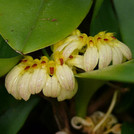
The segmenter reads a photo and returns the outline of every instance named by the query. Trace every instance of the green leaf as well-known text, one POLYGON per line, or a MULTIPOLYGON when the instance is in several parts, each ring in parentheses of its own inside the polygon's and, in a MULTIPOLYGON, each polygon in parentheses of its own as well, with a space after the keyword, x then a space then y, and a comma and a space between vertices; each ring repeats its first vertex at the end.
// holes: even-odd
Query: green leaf
POLYGON ((126 0, 114 0, 114 3, 118 18, 120 29, 121 34, 122 38, 122 40, 131 48, 133 55, 134 53, 134 43, 133 39, 134 31, 134 1, 132 0, 130 0, 126 2, 126 0))
POLYGON ((12 49, 5 41, 0 35, 0 58, 8 58, 18 56, 19 54, 12 49))
POLYGON ((37 98, 32 98, 28 101, 26 102, 22 101, 18 101, 13 98, 12 96, 7 93, 5 88, 1 86, 0 87, 0 133, 3 134, 16 134, 20 129, 23 125, 29 114, 36 104, 38 103, 39 99, 37 98))
POLYGON ((134 134, 134 124, 128 123, 123 123, 122 128, 121 134, 134 134))
POLYGON ((98 32, 103 31, 114 32, 118 34, 119 32, 118 22, 113 10, 111 0, 104 0, 104 3, 103 0, 97 0, 97 2, 94 9, 93 16, 91 22, 90 29, 90 33, 92 36, 98 33, 98 32))
POLYGON ((79 87, 78 85, 79 89, 76 95, 75 99, 76 111, 76 115, 79 116, 84 117, 86 116, 88 104, 92 96, 97 90, 98 89, 106 82, 98 80, 86 79, 78 79, 79 87))
POLYGON ((93 21, 97 15, 104 0, 96 0, 94 9, 93 13, 92 20, 93 21))
POLYGON ((123 82, 127 82, 134 83, 134 60, 132 60, 127 62, 126 62, 122 64, 116 65, 112 65, 102 69, 92 71, 78 74, 77 73, 76 77, 87 78, 102 80, 105 80, 110 81, 108 80, 123 82))
POLYGON ((84 18, 88 12, 91 6, 92 2, 92 0, 77 0, 73 1, 69 0, 27 0, 20 1, 16 0, 12 0, 12 2, 9 0, 0 0, 0 32, 4 38, 4 39, 8 40, 9 45, 16 50, 24 53, 28 53, 45 47, 57 42, 58 41, 62 39, 72 32, 75 28, 77 28, 84 18))
POLYGON ((16 65, 21 58, 21 56, 16 56, 18 57, 8 58, 2 58, 4 59, 0 58, 0 77, 4 75, 11 69, 16 65))
POLYGON ((18 56, 19 54, 14 51, 4 40, 5 39, 2 39, 1 35, 0 38, 0 77, 4 75, 14 66, 16 65, 14 64, 18 64, 17 63, 21 58, 23 56, 18 56))

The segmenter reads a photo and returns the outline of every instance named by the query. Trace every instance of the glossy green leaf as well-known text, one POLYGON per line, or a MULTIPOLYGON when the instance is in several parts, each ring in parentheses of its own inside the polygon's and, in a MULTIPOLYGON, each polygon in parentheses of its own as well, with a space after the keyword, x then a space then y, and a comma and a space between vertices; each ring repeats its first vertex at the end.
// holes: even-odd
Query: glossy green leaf
POLYGON ((120 30, 122 39, 131 49, 133 54, 134 54, 134 42, 133 38, 134 32, 134 1, 132 0, 130 0, 126 2, 126 0, 114 0, 114 3, 116 11, 118 18, 120 30))
POLYGON ((92 0, 77 0, 73 1, 69 0, 27 0, 20 1, 16 0, 12 0, 12 2, 9 0, 0 0, 0 32, 4 38, 8 41, 9 45, 16 50, 24 53, 28 53, 45 47, 50 45, 62 39, 73 31, 82 21, 88 12, 91 6, 92 0))
POLYGON ((122 128, 121 134, 134 134, 134 124, 132 123, 123 123, 122 128))
POLYGON ((127 82, 134 83, 134 60, 130 60, 132 61, 129 61, 119 65, 112 65, 107 67, 103 69, 96 70, 84 73, 77 74, 76 77, 87 78, 102 80, 105 80, 110 81, 108 80, 123 82, 127 82))
POLYGON ((0 35, 0 58, 9 58, 14 57, 20 55, 12 49, 0 35))
POLYGON ((2 58, 4 59, 0 58, 0 77, 6 74, 10 69, 16 65, 21 58, 21 56, 16 56, 18 57, 8 58, 2 58))
POLYGON ((100 1, 98 0, 95 6, 92 19, 91 22, 90 29, 90 33, 92 36, 96 34, 101 31, 104 31, 113 32, 117 34, 119 33, 119 31, 118 22, 115 14, 114 13, 114 9, 113 11, 111 0, 106 0, 102 1, 102 0, 100 1))
POLYGON ((4 75, 16 64, 17 64, 17 62, 21 59, 21 55, 20 57, 19 54, 14 51, 4 40, 5 39, 2 39, 1 35, 0 38, 0 77, 4 75))
POLYGON ((7 93, 5 88, 1 86, 0 87, 0 133, 3 134, 16 134, 20 129, 22 127, 28 116, 31 111, 38 102, 39 100, 39 98, 32 98, 28 101, 26 102, 22 101, 18 101, 13 98, 12 96, 7 93))
POLYGON ((78 86, 79 88, 75 98, 76 111, 76 115, 79 116, 84 117, 86 116, 88 104, 92 96, 97 90, 98 89, 106 82, 98 80, 86 79, 78 79, 79 86, 78 86))

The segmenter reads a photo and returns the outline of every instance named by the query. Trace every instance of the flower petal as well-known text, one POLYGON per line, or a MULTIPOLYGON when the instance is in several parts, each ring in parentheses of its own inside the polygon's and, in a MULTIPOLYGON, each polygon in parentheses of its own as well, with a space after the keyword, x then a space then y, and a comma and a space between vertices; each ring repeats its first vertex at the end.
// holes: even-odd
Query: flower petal
POLYGON ((119 45, 118 43, 117 46, 121 51, 125 58, 126 57, 128 60, 132 59, 132 55, 131 51, 128 47, 128 46, 123 43, 119 41, 119 45))
POLYGON ((111 63, 112 59, 112 48, 108 45, 106 43, 105 47, 106 46, 107 57, 106 58, 106 66, 107 66, 111 63))
POLYGON ((35 71, 32 73, 31 79, 29 83, 29 88, 28 88, 30 93, 33 94, 37 93, 36 92, 36 82, 38 78, 38 74, 40 70, 39 68, 33 70, 35 71))
POLYGON ((28 100, 31 94, 29 91, 28 86, 29 88, 29 83, 31 76, 32 75, 28 72, 25 72, 22 76, 18 82, 17 89, 18 90, 21 97, 26 101, 28 100))
POLYGON ((107 58, 108 52, 107 54, 107 49, 106 45, 104 45, 100 44, 99 47, 99 69, 101 69, 107 66, 107 58))
POLYGON ((73 72, 72 71, 67 65, 63 64, 64 65, 57 65, 56 68, 56 75, 60 83, 60 84, 64 89, 69 90, 73 90, 75 85, 75 81, 73 72))
POLYGON ((69 43, 70 42, 67 42, 63 44, 58 47, 55 51, 55 52, 59 51, 59 52, 63 50, 69 43))
POLYGON ((60 52, 61 51, 74 40, 77 40, 78 38, 79 37, 75 35, 71 35, 73 36, 70 36, 62 40, 54 45, 54 49, 55 47, 54 52, 59 51, 60 52))
POLYGON ((74 89, 70 91, 63 88, 61 90, 60 94, 57 98, 58 101, 62 101, 66 99, 71 99, 76 93, 78 89, 78 85, 76 80, 75 82, 75 86, 74 89))
POLYGON ((7 75, 5 79, 5 86, 8 92, 11 93, 12 92, 13 80, 14 82, 16 78, 17 80, 17 78, 21 72, 22 70, 22 68, 21 67, 17 65, 17 66, 14 67, 7 75))
POLYGON ((18 75, 12 82, 11 92, 10 92, 14 97, 15 98, 19 100, 21 99, 21 97, 19 93, 18 88, 17 86, 19 81, 22 76, 23 75, 18 75))
POLYGON ((65 60, 71 55, 73 51, 79 48, 80 48, 80 45, 82 48, 82 45, 80 41, 72 41, 63 51, 63 56, 65 59, 65 60))
POLYGON ((74 58, 67 60, 67 62, 66 63, 70 66, 72 67, 73 66, 83 69, 84 69, 84 57, 80 55, 76 55, 74 56, 72 57, 74 58))
POLYGON ((120 64, 122 63, 123 57, 122 53, 118 47, 114 47, 112 48, 113 56, 113 65, 120 64))
POLYGON ((40 69, 38 73, 38 74, 35 87, 36 94, 40 92, 43 88, 43 86, 44 86, 46 82, 46 77, 47 79, 46 75, 47 77, 46 70, 44 69, 40 69))
POLYGON ((43 94, 48 97, 57 97, 60 93, 61 89, 60 85, 56 76, 54 74, 51 78, 48 74, 45 86, 43 88, 43 94))
POLYGON ((84 67, 85 71, 89 71, 93 70, 96 66, 98 62, 98 52, 96 47, 94 46, 90 46, 92 47, 88 47, 84 55, 84 67))

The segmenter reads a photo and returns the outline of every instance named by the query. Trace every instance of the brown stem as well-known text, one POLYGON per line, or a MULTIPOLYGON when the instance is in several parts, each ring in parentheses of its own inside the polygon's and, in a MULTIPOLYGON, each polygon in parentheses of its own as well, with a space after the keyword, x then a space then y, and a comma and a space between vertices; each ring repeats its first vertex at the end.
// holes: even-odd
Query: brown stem
POLYGON ((107 82, 107 86, 108 85, 113 88, 116 89, 121 90, 119 91, 123 93, 129 91, 129 88, 126 88, 120 87, 120 83, 114 84, 110 82, 107 82))
POLYGON ((51 101, 52 106, 55 118, 59 128, 59 130, 66 130, 66 131, 70 130, 69 123, 67 115, 67 107, 65 102, 58 102, 54 101, 56 102, 51 101))
POLYGON ((112 96, 114 92, 114 91, 118 89, 121 93, 124 93, 128 91, 129 89, 130 88, 125 88, 121 87, 121 84, 119 83, 115 83, 107 82, 107 84, 109 87, 109 89, 102 94, 97 100, 94 101, 96 102, 91 103, 88 108, 88 114, 91 114, 92 113, 101 107, 106 104, 107 101, 107 103, 110 102, 112 96))
POLYGON ((95 101, 92 101, 94 102, 90 104, 88 108, 88 113, 89 115, 98 110, 98 109, 106 104, 106 102, 109 103, 111 99, 114 92, 114 90, 110 88, 109 90, 108 90, 103 94, 95 101))
POLYGON ((66 134, 71 134, 69 123, 67 112, 68 108, 66 104, 66 102, 57 102, 57 100, 55 99, 50 98, 46 97, 42 94, 39 95, 44 98, 44 99, 49 101, 51 103, 54 115, 54 117, 56 121, 59 131, 64 131, 68 133, 66 134))

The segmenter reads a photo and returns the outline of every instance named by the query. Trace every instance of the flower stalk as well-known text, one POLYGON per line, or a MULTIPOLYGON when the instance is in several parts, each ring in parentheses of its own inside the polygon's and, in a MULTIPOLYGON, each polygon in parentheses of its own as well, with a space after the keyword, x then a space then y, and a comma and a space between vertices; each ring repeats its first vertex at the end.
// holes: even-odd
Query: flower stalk
POLYGON ((110 114, 111 114, 114 107, 115 106, 118 94, 118 90, 117 89, 114 93, 112 100, 112 101, 109 108, 107 112, 100 122, 97 124, 93 130, 94 133, 97 131, 106 120, 110 114))

